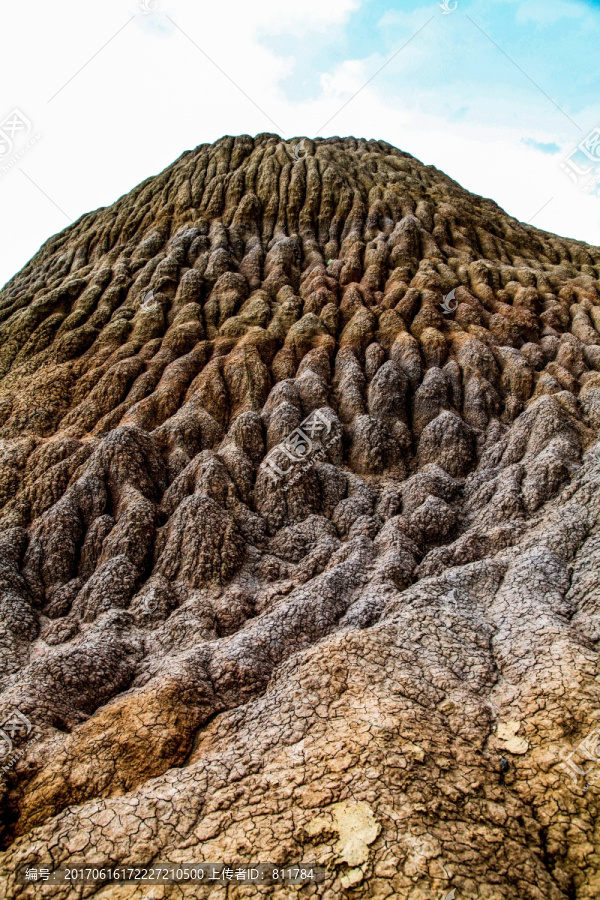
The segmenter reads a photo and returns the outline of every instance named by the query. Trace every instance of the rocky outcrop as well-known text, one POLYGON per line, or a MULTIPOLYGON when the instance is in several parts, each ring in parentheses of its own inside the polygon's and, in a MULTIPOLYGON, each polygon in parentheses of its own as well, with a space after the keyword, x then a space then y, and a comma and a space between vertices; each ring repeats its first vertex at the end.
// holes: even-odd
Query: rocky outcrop
MULTIPOLYGON (((325 882, 300 889, 299 896, 376 898, 445 896, 524 900, 593 900, 600 889, 598 753, 600 602, 599 587, 600 249, 538 231, 384 142, 348 139, 305 140, 306 157, 297 161, 277 135, 223 139, 197 148, 108 208, 87 215, 49 242, 0 293, 0 869, 6 897, 141 897, 148 888, 120 885, 73 888, 17 883, 15 867, 218 861, 234 864, 311 862, 327 867, 325 882), (590 734, 578 770, 561 763, 590 734)), ((163 897, 297 896, 298 888, 231 885, 158 887, 163 897)))

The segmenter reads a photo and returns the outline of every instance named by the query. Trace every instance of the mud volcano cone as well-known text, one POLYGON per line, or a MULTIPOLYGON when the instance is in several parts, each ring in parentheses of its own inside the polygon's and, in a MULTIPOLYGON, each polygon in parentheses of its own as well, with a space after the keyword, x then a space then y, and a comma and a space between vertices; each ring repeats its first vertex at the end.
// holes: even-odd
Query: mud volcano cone
POLYGON ((298 886, 227 881, 154 887, 155 898, 291 897, 525 900, 591 900, 599 895, 600 566, 598 430, 600 426, 600 249, 537 230, 383 141, 305 139, 301 154, 273 134, 225 138, 197 148, 111 206, 86 215, 52 240, 0 292, 0 878, 7 898, 141 898, 151 888, 130 883, 46 886, 20 877, 26 868, 143 866, 151 862, 194 864, 320 866, 325 880, 298 886))

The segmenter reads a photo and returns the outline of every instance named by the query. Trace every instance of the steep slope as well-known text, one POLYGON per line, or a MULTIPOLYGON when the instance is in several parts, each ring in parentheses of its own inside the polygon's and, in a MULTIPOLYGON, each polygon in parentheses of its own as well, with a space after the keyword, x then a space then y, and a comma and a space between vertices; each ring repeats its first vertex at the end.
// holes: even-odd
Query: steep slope
POLYGON ((324 883, 303 886, 185 885, 155 888, 153 897, 429 897, 591 900, 600 894, 598 815, 600 585, 599 561, 600 249, 539 232, 384 142, 348 139, 306 140, 298 161, 277 135, 230 137, 197 148, 108 208, 91 213, 57 236, 0 292, 0 762, 1 874, 6 897, 142 897, 149 887, 125 885, 75 887, 17 883, 14 867, 195 862, 321 864, 328 870, 324 883), (575 761, 580 772, 560 762, 591 734, 575 761))

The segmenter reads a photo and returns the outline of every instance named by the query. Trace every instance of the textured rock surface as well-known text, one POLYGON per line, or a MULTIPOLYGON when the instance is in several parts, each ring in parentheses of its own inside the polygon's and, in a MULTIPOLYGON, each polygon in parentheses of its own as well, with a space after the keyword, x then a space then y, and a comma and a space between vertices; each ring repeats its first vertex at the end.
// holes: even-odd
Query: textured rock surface
POLYGON ((15 884, 14 866, 209 861, 325 864, 327 882, 309 887, 155 887, 153 897, 443 897, 530 900, 590 900, 600 895, 600 788, 571 780, 559 760, 600 724, 600 560, 598 430, 600 426, 600 249, 537 231, 382 141, 306 140, 307 157, 297 163, 274 134, 204 144, 109 208, 89 214, 52 240, 0 293, 0 721, 17 709, 36 727, 0 777, 1 831, 0 877, 6 897, 141 897, 149 889, 130 886, 76 889, 15 884), (452 289, 449 314, 440 305, 452 289))

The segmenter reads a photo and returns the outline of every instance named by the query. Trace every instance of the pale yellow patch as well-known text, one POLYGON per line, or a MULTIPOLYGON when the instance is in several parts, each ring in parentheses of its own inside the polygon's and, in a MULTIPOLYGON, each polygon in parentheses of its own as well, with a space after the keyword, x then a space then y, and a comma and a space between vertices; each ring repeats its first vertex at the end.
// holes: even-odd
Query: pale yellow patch
POLYGON ((509 721, 504 723, 499 723, 497 729, 497 739, 503 743, 503 748, 512 754, 523 754, 527 752, 529 748, 529 742, 524 738, 520 738, 516 736, 521 724, 516 721, 509 721))
MULTIPOLYGON (((376 839, 382 829, 368 804, 361 801, 344 801, 333 804, 308 824, 305 829, 307 836, 314 838, 322 836, 326 839, 328 835, 335 834, 339 837, 334 847, 336 864, 347 863, 350 867, 355 868, 367 862, 369 853, 368 848, 376 839)), ((349 872, 345 877, 350 877, 349 872)))

